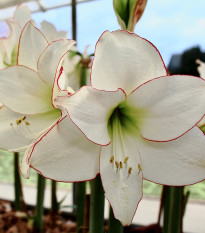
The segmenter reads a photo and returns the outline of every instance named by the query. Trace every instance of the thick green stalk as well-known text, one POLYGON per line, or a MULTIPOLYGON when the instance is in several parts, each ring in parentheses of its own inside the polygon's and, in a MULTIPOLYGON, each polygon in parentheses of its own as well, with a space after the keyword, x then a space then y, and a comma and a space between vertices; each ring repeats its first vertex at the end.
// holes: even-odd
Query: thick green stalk
POLYGON ((182 231, 182 225, 183 201, 183 193, 184 187, 166 187, 165 199, 164 212, 164 220, 163 233, 181 233, 182 231))
POLYGON ((112 208, 110 207, 109 219, 108 228, 108 233, 123 233, 123 227, 119 220, 115 219, 112 208))
POLYGON ((80 85, 81 87, 87 84, 86 82, 87 80, 87 71, 88 69, 86 67, 82 66, 80 70, 81 74, 80 72, 81 79, 80 80, 80 85))
POLYGON ((44 207, 43 209, 44 196, 45 182, 45 178, 39 174, 38 175, 37 193, 37 197, 36 210, 34 220, 34 226, 35 232, 42 232, 43 228, 43 213, 44 207))
POLYGON ((57 194, 56 195, 57 189, 57 182, 53 180, 51 182, 51 209, 52 213, 57 213, 58 209, 57 194))
POLYGON ((76 42, 77 38, 77 22, 76 18, 77 20, 76 14, 77 16, 76 4, 76 0, 72 0, 72 36, 73 40, 75 40, 76 42))
POLYGON ((95 179, 91 181, 91 190, 90 209, 90 216, 89 233, 104 233, 104 203, 105 199, 104 196, 104 192, 101 181, 100 176, 99 174, 95 179))
POLYGON ((79 229, 83 226, 84 220, 85 205, 86 197, 85 192, 86 194, 86 182, 81 182, 77 183, 76 187, 76 191, 77 197, 76 195, 77 208, 76 212, 77 222, 77 232, 81 232, 80 231, 79 229))
POLYGON ((24 210, 23 209, 23 195, 21 179, 19 168, 19 153, 15 152, 14 155, 14 181, 15 197, 14 206, 15 210, 20 211, 24 210))

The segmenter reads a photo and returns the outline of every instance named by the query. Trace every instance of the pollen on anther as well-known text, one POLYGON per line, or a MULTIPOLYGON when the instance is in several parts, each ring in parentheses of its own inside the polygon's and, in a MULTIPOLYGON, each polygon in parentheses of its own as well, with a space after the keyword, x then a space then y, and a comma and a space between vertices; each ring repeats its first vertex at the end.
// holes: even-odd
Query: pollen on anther
POLYGON ((129 167, 128 171, 128 175, 130 175, 132 171, 132 167, 129 167))
POLYGON ((122 170, 123 166, 123 165, 121 161, 120 162, 120 167, 122 170))
POLYGON ((128 155, 124 160, 124 164, 127 164, 127 162, 129 158, 128 155))
POLYGON ((142 168, 140 164, 138 164, 138 168, 140 172, 142 169, 142 168))
POLYGON ((114 161, 114 157, 113 155, 110 159, 110 163, 113 163, 114 161))
POLYGON ((29 126, 30 124, 28 121, 24 122, 27 123, 25 124, 29 126))
POLYGON ((22 118, 23 122, 26 118, 26 116, 25 116, 22 118))
POLYGON ((18 125, 21 124, 22 120, 20 119, 18 120, 16 120, 16 124, 18 125))
POLYGON ((115 165, 118 170, 119 167, 119 162, 115 161, 115 165))

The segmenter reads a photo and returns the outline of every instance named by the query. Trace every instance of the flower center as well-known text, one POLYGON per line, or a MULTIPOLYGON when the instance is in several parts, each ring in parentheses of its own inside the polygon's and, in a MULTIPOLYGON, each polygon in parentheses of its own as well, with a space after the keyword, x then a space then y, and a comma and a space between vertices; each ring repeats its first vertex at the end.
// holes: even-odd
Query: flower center
MULTIPOLYGON (((131 166, 128 151, 126 148, 127 147, 127 143, 126 142, 128 137, 139 137, 139 127, 141 123, 142 115, 142 111, 139 110, 132 106, 127 103, 127 99, 126 101, 121 102, 112 112, 108 120, 108 131, 111 139, 112 151, 112 155, 109 162, 110 162, 117 172, 123 169, 127 169, 126 170, 128 177, 132 174, 133 167, 131 166)), ((142 170, 141 165, 137 164, 139 172, 142 170)))

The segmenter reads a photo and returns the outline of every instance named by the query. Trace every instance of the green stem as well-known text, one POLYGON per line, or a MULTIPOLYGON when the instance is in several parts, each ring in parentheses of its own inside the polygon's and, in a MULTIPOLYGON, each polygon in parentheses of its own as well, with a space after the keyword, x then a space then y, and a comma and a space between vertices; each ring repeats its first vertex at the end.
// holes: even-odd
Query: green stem
POLYGON ((43 209, 44 196, 45 182, 45 178, 38 174, 38 178, 37 191, 37 197, 36 210, 34 220, 34 226, 35 232, 42 232, 43 228, 43 213, 44 207, 43 209))
POLYGON ((108 228, 108 233, 123 233, 123 227, 119 220, 115 219, 112 208, 110 207, 109 219, 108 228))
POLYGON ((14 206, 15 210, 20 211, 24 210, 23 209, 23 195, 21 179, 19 168, 19 153, 15 152, 14 155, 14 181, 15 197, 14 206))
POLYGON ((91 190, 90 209, 90 216, 89 233, 103 233, 104 231, 104 202, 105 200, 104 195, 104 191, 101 182, 100 175, 98 175, 95 179, 91 181, 91 190))
POLYGON ((84 220, 85 205, 86 197, 86 182, 80 182, 78 183, 77 183, 76 187, 76 191, 77 197, 76 195, 77 208, 76 212, 77 222, 77 232, 80 232, 80 228, 83 226, 84 220))
POLYGON ((57 213, 58 209, 57 194, 56 195, 57 187, 57 182, 53 180, 51 182, 51 212, 53 213, 57 213))
POLYGON ((80 81, 80 85, 81 87, 87 84, 86 81, 87 83, 87 68, 83 66, 82 66, 80 70, 81 74, 80 72, 80 78, 81 76, 80 81))
POLYGON ((72 36, 73 40, 75 40, 76 42, 77 38, 77 22, 76 17, 77 19, 76 14, 77 14, 76 5, 76 0, 72 0, 72 36))
POLYGON ((182 223, 183 203, 183 193, 184 187, 168 187, 167 185, 166 190, 165 196, 164 215, 164 220, 163 233, 181 233, 182 231, 182 223))

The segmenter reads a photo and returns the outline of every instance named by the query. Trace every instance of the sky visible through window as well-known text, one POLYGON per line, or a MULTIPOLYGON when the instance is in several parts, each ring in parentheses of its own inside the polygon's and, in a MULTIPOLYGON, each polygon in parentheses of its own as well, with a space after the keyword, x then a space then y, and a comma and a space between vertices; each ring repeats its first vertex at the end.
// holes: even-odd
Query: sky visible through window
MULTIPOLYGON (((172 55, 172 54, 181 53, 186 49, 196 46, 200 46, 203 51, 205 50, 205 16, 204 12, 205 8, 205 0, 199 0, 195 1, 189 0, 180 0, 182 1, 174 0, 154 0, 156 1, 149 0, 143 16, 140 20, 135 29, 135 33, 151 41, 159 50, 167 66, 172 55)), ((92 53, 96 43, 101 34, 106 30, 111 30, 109 31, 120 29, 112 6, 112 0, 96 0, 96 1, 84 3, 77 6, 77 17, 78 27, 77 42, 80 51, 83 51, 86 45, 90 45, 89 52, 92 53)), ((66 7, 44 12, 34 13, 32 17, 37 22, 38 26, 43 19, 53 23, 58 30, 64 30, 68 31, 68 38, 71 38, 71 7, 66 7)), ((0 27, 1 35, 4 28, 1 23, 0 27)))

